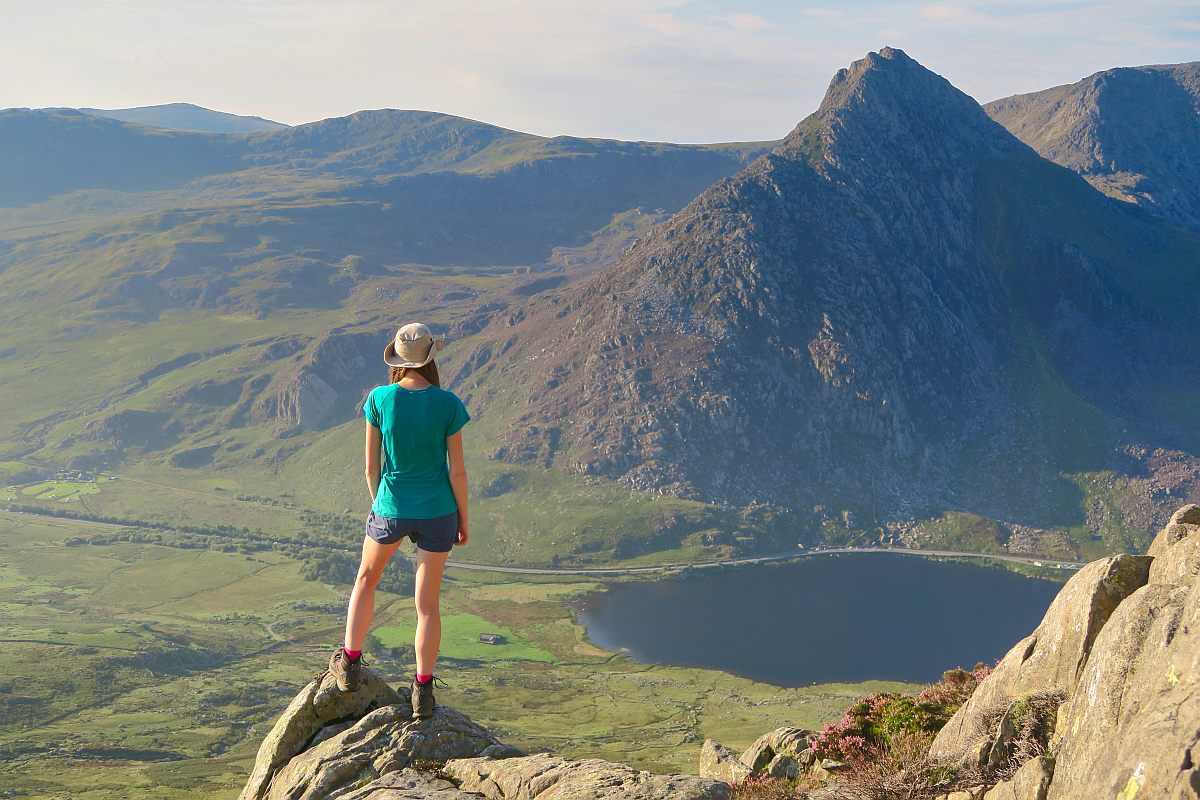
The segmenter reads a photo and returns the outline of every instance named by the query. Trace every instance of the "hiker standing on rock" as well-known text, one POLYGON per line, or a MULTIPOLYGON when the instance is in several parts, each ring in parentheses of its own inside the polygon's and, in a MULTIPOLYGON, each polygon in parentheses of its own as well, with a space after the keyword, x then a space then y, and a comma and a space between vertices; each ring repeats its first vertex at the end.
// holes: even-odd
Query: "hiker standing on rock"
POLYGON ((440 377, 433 357, 446 343, 433 337, 427 325, 414 323, 402 326, 384 352, 384 360, 391 368, 391 384, 373 389, 364 406, 366 421, 366 476, 373 502, 367 522, 360 567, 349 603, 344 643, 331 657, 329 669, 342 691, 358 690, 362 647, 373 616, 375 590, 387 563, 406 536, 416 544, 415 600, 417 615, 415 642, 416 676, 412 685, 413 718, 425 719, 434 714, 433 671, 441 640, 439 593, 445 564, 452 547, 468 543, 467 481, 460 431, 470 418, 461 400, 453 393, 440 388, 440 377))

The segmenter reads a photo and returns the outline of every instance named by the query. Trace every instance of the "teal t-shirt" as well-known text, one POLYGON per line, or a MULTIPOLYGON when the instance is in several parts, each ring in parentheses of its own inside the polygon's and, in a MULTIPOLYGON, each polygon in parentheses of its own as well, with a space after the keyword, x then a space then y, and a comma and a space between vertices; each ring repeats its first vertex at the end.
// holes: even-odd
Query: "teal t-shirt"
POLYGON ((454 393, 432 386, 419 390, 404 389, 398 383, 373 389, 364 406, 365 419, 382 432, 382 471, 380 483, 372 509, 378 516, 406 519, 433 519, 458 510, 449 479, 446 438, 460 430, 471 419, 461 400, 454 393))

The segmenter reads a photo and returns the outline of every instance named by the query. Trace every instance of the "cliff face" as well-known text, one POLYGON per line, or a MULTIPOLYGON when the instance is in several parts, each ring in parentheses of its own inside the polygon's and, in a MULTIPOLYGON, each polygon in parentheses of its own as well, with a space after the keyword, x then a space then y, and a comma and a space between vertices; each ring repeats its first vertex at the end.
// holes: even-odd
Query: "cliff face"
POLYGON ((491 339, 460 365, 453 385, 485 410, 493 399, 522 411, 496 458, 556 465, 575 473, 613 477, 632 488, 745 504, 756 500, 796 506, 833 499, 901 515, 924 503, 946 503, 1016 519, 1044 520, 1056 513, 1051 487, 1064 466, 1060 436, 1093 447, 1073 469, 1104 466, 1111 416, 1143 416, 1154 387, 1176 373, 1189 348, 1165 307, 1180 300, 1156 289, 1168 269, 1180 284, 1200 281, 1200 239, 1182 241, 1092 190, 1082 179, 1040 158, 986 115, 973 100, 899 51, 884 49, 837 73, 819 111, 805 120, 771 153, 714 187, 632 246, 615 269, 586 288, 491 324, 491 339))
POLYGON ((1028 705, 1030 698, 1056 692, 1063 699, 1048 724, 1053 732, 1048 753, 1023 765, 1009 788, 1015 800, 1085 800, 1098 797, 1197 797, 1200 793, 1200 671, 1200 561, 1200 506, 1191 505, 1179 510, 1153 543, 1149 556, 1119 556, 1092 563, 1068 582, 1035 632, 1017 644, 936 737, 930 755, 946 759, 978 760, 1007 758, 1011 735, 993 723, 1005 709, 1028 705), (1038 781, 1020 780, 1036 772, 1042 777, 1038 781), (1026 791, 1017 788, 1026 783, 1041 789, 1026 791))
POLYGON ((1104 193, 1164 216, 1197 232, 1200 227, 1200 61, 1185 64, 1114 69, 1103 71, 1070 85, 998 100, 984 106, 989 115, 1044 157, 1077 172, 1104 193))

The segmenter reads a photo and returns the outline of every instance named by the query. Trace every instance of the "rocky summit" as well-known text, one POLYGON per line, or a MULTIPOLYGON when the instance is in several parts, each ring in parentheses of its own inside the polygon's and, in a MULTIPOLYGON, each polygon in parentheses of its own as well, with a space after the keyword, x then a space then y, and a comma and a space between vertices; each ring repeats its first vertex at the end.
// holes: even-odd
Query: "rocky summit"
POLYGON ((564 800, 574 798, 641 800, 726 800, 738 786, 759 787, 769 796, 831 800, 902 797, 950 800, 1072 800, 1200 797, 1200 544, 1200 505, 1179 508, 1145 555, 1119 555, 1092 562, 1067 582, 1034 632, 1020 642, 983 678, 934 737, 920 714, 893 716, 879 728, 892 742, 887 748, 859 750, 840 762, 822 754, 832 726, 823 733, 787 726, 763 734, 739 756, 713 739, 703 742, 696 775, 658 775, 598 759, 567 759, 544 753, 530 755, 503 743, 461 713, 440 705, 431 719, 413 722, 411 705, 367 668, 361 689, 343 694, 329 675, 318 676, 299 693, 264 740, 240 800, 404 800, 485 797, 494 800, 564 800), (922 751, 888 775, 888 757, 906 740, 900 731, 907 726, 919 732, 922 751))
MULTIPOLYGON (((1123 469, 1116 454, 1195 446, 1187 424, 1163 403, 1195 369, 1194 302, 1178 292, 1200 283, 1200 239, 1104 196, 1076 175, 1043 159, 987 115, 975 101, 898 50, 884 48, 836 74, 819 110, 744 171, 720 182, 630 247, 613 271, 530 311, 492 320, 481 343, 455 367, 454 386, 478 408, 513 415, 516 423, 492 457, 618 480, 632 489, 742 505, 757 503, 793 508, 836 502, 882 524, 930 506, 958 508, 1017 522, 1041 523, 1083 516, 1077 500, 1061 489, 1061 472, 1123 469)), ((1180 494, 1158 501, 1148 529, 1162 524, 1180 494)), ((1181 495, 1200 491, 1192 469, 1181 495)))
POLYGON ((371 669, 363 669, 364 683, 355 693, 342 693, 330 675, 319 675, 297 695, 260 746, 254 768, 238 800, 455 800, 484 797, 496 800, 567 800, 571 798, 621 798, 625 800, 729 800, 730 785, 710 778, 681 775, 658 775, 598 759, 569 760, 545 754, 530 755, 500 742, 465 715, 440 705, 431 719, 414 721, 409 697, 396 694, 371 669))
POLYGON ((1042 156, 1077 172, 1099 190, 1200 232, 1200 155, 1196 152, 1200 134, 1200 61, 1185 64, 1111 69, 1094 74, 1076 83, 994 101, 985 105, 985 111, 1042 156))

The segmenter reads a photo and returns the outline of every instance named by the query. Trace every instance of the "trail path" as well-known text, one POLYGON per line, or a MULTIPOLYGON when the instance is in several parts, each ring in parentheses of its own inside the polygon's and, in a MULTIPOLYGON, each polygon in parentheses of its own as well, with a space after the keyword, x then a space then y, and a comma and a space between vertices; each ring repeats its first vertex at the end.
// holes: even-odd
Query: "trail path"
POLYGON ((15 516, 42 521, 60 522, 112 528, 120 528, 127 527, 122 525, 63 517, 53 516, 48 514, 44 515, 4 510, 0 510, 0 514, 15 516))

